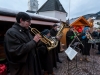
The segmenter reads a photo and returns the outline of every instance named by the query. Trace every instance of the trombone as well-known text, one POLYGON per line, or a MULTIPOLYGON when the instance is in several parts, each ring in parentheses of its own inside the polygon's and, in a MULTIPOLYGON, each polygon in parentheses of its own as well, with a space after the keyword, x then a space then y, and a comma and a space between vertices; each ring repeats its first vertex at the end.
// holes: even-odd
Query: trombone
POLYGON ((77 34, 76 34, 74 30, 72 30, 75 36, 82 46, 84 47, 83 43, 81 42, 77 35, 78 33, 79 35, 78 31, 77 34))

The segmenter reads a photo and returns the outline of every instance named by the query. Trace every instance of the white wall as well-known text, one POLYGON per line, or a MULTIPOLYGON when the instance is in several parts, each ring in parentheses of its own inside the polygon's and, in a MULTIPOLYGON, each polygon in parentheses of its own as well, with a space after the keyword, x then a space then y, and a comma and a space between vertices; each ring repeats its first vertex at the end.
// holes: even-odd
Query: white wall
POLYGON ((66 13, 62 12, 55 11, 55 17, 60 20, 61 18, 61 22, 62 21, 66 22, 66 16, 67 18, 66 13))
POLYGON ((39 12, 40 15, 43 15, 53 17, 58 19, 58 20, 62 19, 60 20, 66 22, 66 16, 67 18, 66 13, 61 12, 57 11, 46 11, 44 12, 39 12))
POLYGON ((100 22, 100 20, 94 20, 93 25, 94 23, 94 27, 98 28, 100 26, 96 24, 98 23, 96 22, 100 22))
POLYGON ((38 14, 46 16, 54 17, 55 16, 55 12, 53 11, 47 11, 43 12, 39 12, 38 14))

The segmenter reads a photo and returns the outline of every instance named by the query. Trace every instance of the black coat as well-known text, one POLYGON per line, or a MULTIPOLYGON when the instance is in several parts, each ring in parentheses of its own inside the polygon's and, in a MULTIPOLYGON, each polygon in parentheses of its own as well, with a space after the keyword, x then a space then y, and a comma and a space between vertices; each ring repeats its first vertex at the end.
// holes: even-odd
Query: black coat
POLYGON ((93 39, 97 39, 99 36, 98 32, 97 31, 93 31, 92 34, 93 39))
POLYGON ((81 49, 82 55, 90 55, 90 53, 91 43, 88 43, 89 38, 88 40, 87 36, 85 39, 82 39, 82 36, 86 36, 85 35, 83 32, 80 36, 80 38, 84 46, 84 49, 82 46, 81 49))
MULTIPOLYGON (((52 37, 56 37, 58 31, 56 31, 53 29, 50 30, 50 34, 52 37)), ((57 48, 56 48, 59 54, 60 52, 60 41, 58 40, 57 39, 58 43, 57 48)))
POLYGON ((73 37, 74 35, 73 31, 69 30, 66 34, 66 40, 67 48, 71 42, 72 42, 73 38, 71 40, 72 35, 73 37))
POLYGON ((47 46, 43 43, 40 41, 38 44, 38 49, 37 47, 38 50, 40 62, 43 70, 46 71, 51 74, 52 72, 53 74, 53 60, 54 62, 53 57, 54 59, 53 54, 53 50, 48 51, 47 46))
POLYGON ((55 37, 56 36, 58 31, 56 31, 53 29, 51 29, 50 32, 51 36, 55 37))
POLYGON ((39 57, 41 66, 44 71, 47 71, 47 59, 48 51, 46 45, 40 41, 37 46, 38 46, 37 50, 38 50, 39 57))
POLYGON ((26 30, 20 26, 20 25, 16 23, 16 24, 13 25, 6 33, 4 43, 6 55, 9 63, 9 66, 11 75, 41 75, 41 69, 40 64, 38 59, 38 55, 36 49, 36 42, 32 40, 33 38, 29 32, 30 31, 26 30))
MULTIPOLYGON (((60 52, 60 41, 58 39, 58 43, 57 47, 56 47, 53 49, 52 50, 53 57, 52 55, 53 59, 52 57, 53 61, 53 66, 57 68, 57 63, 55 62, 59 61, 59 57, 58 53, 60 52)), ((58 31, 56 31, 53 29, 50 30, 50 35, 54 37, 56 37, 58 31)))

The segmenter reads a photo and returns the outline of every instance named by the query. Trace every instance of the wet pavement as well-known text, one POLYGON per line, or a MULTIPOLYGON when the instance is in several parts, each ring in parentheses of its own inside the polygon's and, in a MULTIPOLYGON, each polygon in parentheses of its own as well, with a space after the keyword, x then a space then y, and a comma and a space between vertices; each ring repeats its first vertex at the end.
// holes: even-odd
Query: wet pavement
POLYGON ((80 57, 81 59, 83 57, 79 51, 78 52, 77 56, 74 57, 76 58, 72 59, 74 60, 68 61, 67 56, 65 53, 66 52, 59 53, 59 56, 62 61, 62 63, 57 63, 58 68, 56 70, 54 67, 54 71, 55 75, 100 75, 100 54, 95 54, 99 51, 96 49, 91 49, 90 54, 90 56, 88 56, 89 61, 84 60, 80 61, 80 57))

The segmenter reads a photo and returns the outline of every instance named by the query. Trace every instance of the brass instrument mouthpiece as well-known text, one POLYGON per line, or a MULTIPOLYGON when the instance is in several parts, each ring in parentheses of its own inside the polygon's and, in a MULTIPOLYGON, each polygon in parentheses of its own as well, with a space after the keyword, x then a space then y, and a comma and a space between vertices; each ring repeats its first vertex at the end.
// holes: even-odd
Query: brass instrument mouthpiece
POLYGON ((31 29, 30 25, 29 28, 31 29))

